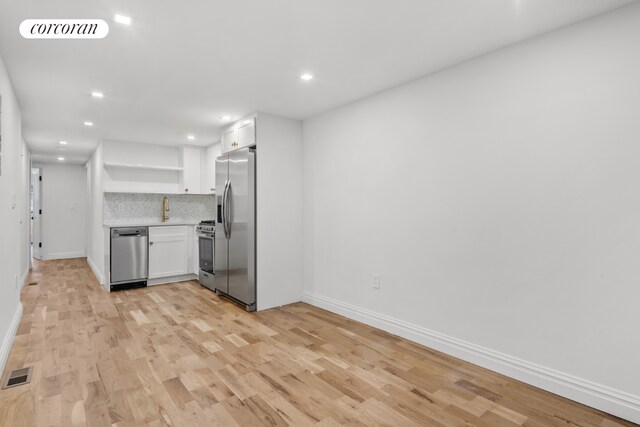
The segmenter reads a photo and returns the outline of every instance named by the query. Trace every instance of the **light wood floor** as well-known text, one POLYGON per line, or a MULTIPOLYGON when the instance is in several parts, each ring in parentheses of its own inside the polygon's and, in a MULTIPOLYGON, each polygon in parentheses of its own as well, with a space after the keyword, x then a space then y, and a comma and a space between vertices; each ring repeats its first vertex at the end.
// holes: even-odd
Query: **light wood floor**
POLYGON ((104 426, 159 425, 284 426, 382 425, 403 426, 473 425, 484 426, 611 426, 632 424, 353 321, 301 303, 250 315, 192 281, 108 294, 100 288, 84 259, 38 262, 32 274, 37 286, 26 286, 22 293, 24 315, 5 371, 34 365, 33 383, 0 391, 0 424, 8 426, 104 426))

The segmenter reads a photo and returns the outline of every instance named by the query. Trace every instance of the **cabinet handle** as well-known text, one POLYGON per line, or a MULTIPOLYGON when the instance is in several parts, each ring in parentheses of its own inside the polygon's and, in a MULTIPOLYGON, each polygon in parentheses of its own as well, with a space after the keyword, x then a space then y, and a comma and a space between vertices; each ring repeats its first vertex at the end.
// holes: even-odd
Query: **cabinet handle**
POLYGON ((150 246, 154 244, 154 242, 149 242, 149 244, 150 246))
POLYGON ((188 188, 185 188, 185 192, 188 192, 189 191, 188 188))

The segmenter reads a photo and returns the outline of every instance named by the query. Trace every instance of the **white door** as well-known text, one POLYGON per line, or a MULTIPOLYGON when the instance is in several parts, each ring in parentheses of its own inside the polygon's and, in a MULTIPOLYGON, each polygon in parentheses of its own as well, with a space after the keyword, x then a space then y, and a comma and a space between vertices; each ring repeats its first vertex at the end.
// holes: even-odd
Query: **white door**
POLYGON ((189 266, 189 245, 188 230, 191 228, 187 226, 160 226, 149 228, 149 279, 167 277, 188 274, 192 272, 189 266))
POLYGON ((41 259, 42 255, 41 244, 41 193, 40 168, 33 168, 31 176, 31 194, 32 202, 31 213, 32 223, 31 232, 32 256, 37 259, 41 259))

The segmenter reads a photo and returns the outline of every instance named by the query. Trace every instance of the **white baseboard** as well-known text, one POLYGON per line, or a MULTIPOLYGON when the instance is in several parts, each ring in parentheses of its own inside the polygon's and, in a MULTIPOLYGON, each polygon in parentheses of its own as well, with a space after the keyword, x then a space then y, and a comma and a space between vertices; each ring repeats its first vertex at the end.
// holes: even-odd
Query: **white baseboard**
POLYGON ((14 339, 16 335, 20 322, 22 318, 23 311, 23 307, 21 303, 18 303, 18 307, 17 307, 15 312, 11 323, 5 335, 2 340, 2 344, 0 348, 0 376, 3 372, 10 353, 14 339))
POLYGON ((89 265, 99 284, 103 285, 105 283, 105 279, 101 271, 89 255, 86 258, 89 265))
POLYGON ((310 304, 364 323, 464 360, 586 405, 640 424, 640 397, 545 367, 427 329, 427 328, 311 292, 305 291, 303 295, 303 301, 310 304))
POLYGON ((83 251, 79 251, 77 252, 67 252, 49 253, 43 254, 43 260, 50 260, 65 259, 78 258, 85 257, 86 253, 83 251))
POLYGON ((147 284, 149 286, 159 285, 166 284, 181 282, 186 281, 198 280, 198 276, 194 274, 187 274, 185 275, 180 275, 160 278, 148 279, 147 284))
POLYGON ((30 271, 30 269, 31 268, 27 267, 21 278, 20 285, 20 290, 24 287, 28 279, 30 271))

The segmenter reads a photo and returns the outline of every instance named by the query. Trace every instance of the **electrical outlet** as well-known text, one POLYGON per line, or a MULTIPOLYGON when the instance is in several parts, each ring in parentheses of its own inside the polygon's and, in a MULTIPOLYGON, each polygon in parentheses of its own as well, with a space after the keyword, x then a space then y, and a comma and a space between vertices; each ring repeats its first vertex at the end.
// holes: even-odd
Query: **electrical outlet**
POLYGON ((381 277, 382 276, 378 273, 374 273, 373 276, 373 288, 376 289, 380 289, 381 277))

